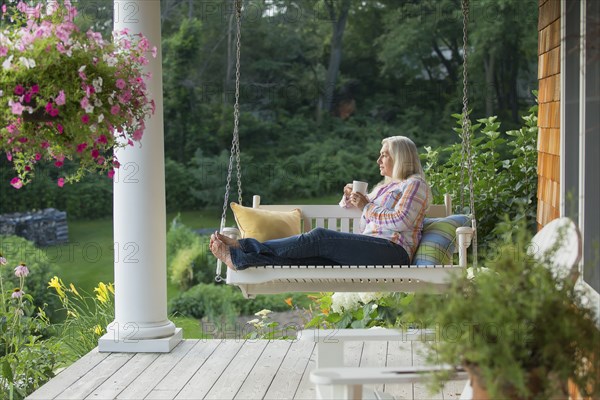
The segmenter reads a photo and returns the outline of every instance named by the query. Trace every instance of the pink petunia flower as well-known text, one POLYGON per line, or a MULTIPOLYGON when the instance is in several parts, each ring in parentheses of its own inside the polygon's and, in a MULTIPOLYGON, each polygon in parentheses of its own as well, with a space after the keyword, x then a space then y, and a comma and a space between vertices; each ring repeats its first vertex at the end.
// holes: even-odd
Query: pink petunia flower
POLYGON ((91 154, 92 158, 97 159, 99 156, 99 151, 96 149, 92 149, 91 154))
POLYGON ((40 89, 39 87, 40 86, 36 84, 31 87, 31 93, 34 94, 38 94, 40 89))
POLYGON ((96 141, 98 143, 103 144, 107 144, 107 138, 104 134, 100 135, 96 141))
POLYGON ((18 102, 12 102, 11 106, 11 110, 13 114, 18 115, 22 115, 24 108, 22 104, 18 102))
POLYGON ((141 140, 144 133, 145 132, 141 129, 136 129, 138 130, 135 130, 132 136, 133 140, 135 141, 139 141, 141 140))
POLYGON ((64 164, 64 162, 62 161, 57 161, 54 163, 55 167, 59 168, 63 166, 64 164))
POLYGON ((126 82, 122 79, 117 79, 116 84, 117 88, 121 89, 121 90, 125 88, 126 86, 126 82))
POLYGON ((66 96, 63 90, 62 89, 59 93, 59 94, 55 99, 56 104, 59 105, 64 105, 66 102, 66 96))
POLYGON ((103 165, 105 162, 105 158, 101 156, 97 158, 97 164, 99 165, 103 165))
POLYGON ((89 119, 89 115, 85 114, 81 117, 81 121, 85 124, 87 124, 88 123, 90 118, 89 119))
POLYGON ((16 189, 20 189, 23 185, 23 183, 20 178, 16 177, 15 177, 11 180, 10 184, 16 189))
POLYGON ((34 157, 36 161, 40 161, 42 157, 43 156, 39 153, 36 153, 34 157))
POLYGON ((110 169, 107 174, 108 178, 113 179, 115 174, 115 173, 114 169, 110 169))
POLYGON ((44 141, 41 143, 41 147, 42 149, 46 149, 50 147, 50 146, 49 142, 45 141, 44 141))
POLYGON ((14 89, 14 93, 19 96, 24 94, 25 90, 23 86, 21 85, 16 85, 14 89))
POLYGON ((12 154, 13 153, 7 152, 6 151, 6 156, 9 162, 11 162, 13 157, 12 154))
POLYGON ((116 169, 120 168, 120 164, 121 165, 119 161, 116 158, 115 160, 114 158, 113 163, 114 168, 118 168, 116 169))
POLYGON ((32 99, 32 97, 31 93, 26 93, 24 96, 24 102, 26 103, 30 103, 32 99))
POLYGON ((59 133, 62 134, 64 132, 64 128, 61 124, 57 123, 59 124, 56 124, 56 128, 59 133))
POLYGON ((118 105, 113 105, 111 108, 111 114, 113 115, 115 115, 119 114, 120 110, 120 106, 118 105))
POLYGON ((87 148, 88 144, 86 143, 82 143, 77 145, 76 150, 77 152, 81 153, 87 148))
POLYGON ((51 115, 49 116, 55 117, 59 115, 59 110, 56 108, 52 108, 49 114, 51 115))
POLYGON ((62 188, 63 187, 65 183, 65 179, 61 177, 62 178, 58 178, 57 183, 58 186, 62 188))

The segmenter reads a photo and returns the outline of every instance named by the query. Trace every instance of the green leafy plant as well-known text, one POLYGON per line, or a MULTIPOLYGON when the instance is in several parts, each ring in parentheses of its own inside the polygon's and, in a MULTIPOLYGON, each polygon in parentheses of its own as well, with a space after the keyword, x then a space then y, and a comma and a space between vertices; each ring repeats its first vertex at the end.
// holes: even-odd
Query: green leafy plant
POLYGON ((65 357, 72 361, 82 357, 97 346, 99 338, 106 333, 106 328, 114 319, 114 287, 112 283, 107 284, 100 282, 94 290, 94 296, 77 289, 72 283, 66 286, 61 279, 55 276, 48 283, 48 287, 54 290, 62 305, 62 309, 66 314, 65 320, 57 326, 59 341, 68 351, 65 357))
MULTIPOLYGON (((529 114, 523 117, 524 125, 518 130, 507 131, 505 135, 500 132, 501 123, 494 116, 477 120, 471 127, 472 141, 472 162, 474 174, 474 195, 475 211, 478 221, 478 238, 482 243, 491 242, 499 235, 496 228, 498 221, 502 219, 502 213, 507 213, 512 221, 524 220, 529 227, 535 227, 537 205, 536 201, 537 181, 537 105, 529 109, 529 114)), ((435 149, 425 146, 426 152, 422 157, 427 178, 432 188, 435 203, 443 203, 442 196, 446 193, 451 195, 455 204, 460 206, 461 194, 465 200, 466 207, 458 211, 462 213, 470 213, 467 170, 464 171, 464 180, 461 172, 462 160, 462 148, 460 142, 452 145, 435 149)), ((461 114, 453 114, 459 127, 462 119, 461 114)), ((458 127, 453 130, 458 134, 462 131, 458 127)))
MULTIPOLYGON (((600 359, 597 354, 600 335, 593 311, 576 287, 572 276, 560 275, 548 268, 550 255, 535 258, 527 253, 530 235, 521 221, 518 228, 495 244, 496 253, 493 258, 489 253, 484 268, 475 269, 472 276, 464 275, 454 279, 447 296, 416 296, 409 315, 422 326, 436 326, 438 340, 431 342, 430 361, 435 363, 462 364, 474 373, 487 389, 491 398, 547 399, 564 392, 568 380, 572 380, 583 395, 595 398, 600 395, 600 359)), ((445 376, 438 376, 437 383, 444 382, 445 376)))
MULTIPOLYGON (((0 399, 22 399, 39 387, 54 376, 54 369, 58 365, 60 357, 60 349, 57 342, 47 338, 50 322, 43 309, 35 306, 33 296, 25 291, 27 278, 30 274, 29 268, 22 262, 13 269, 13 273, 18 279, 18 285, 14 288, 0 276, 0 399)), ((7 260, 0 252, 0 269, 9 269, 7 260)))
POLYGON ((341 292, 337 293, 322 293, 316 296, 310 296, 314 302, 314 311, 311 306, 312 319, 307 323, 306 328, 316 327, 325 328, 368 328, 376 326, 387 327, 393 327, 412 300, 414 294, 396 293, 370 293, 341 292))

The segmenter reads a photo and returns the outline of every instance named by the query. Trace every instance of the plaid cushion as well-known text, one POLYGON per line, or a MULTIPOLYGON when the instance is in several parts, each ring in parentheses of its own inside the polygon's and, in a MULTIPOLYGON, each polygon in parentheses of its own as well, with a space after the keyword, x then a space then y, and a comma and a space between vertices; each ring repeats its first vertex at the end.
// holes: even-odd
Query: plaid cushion
POLYGON ((455 247, 456 237, 456 228, 464 226, 470 226, 471 220, 469 216, 465 215, 452 215, 442 218, 425 218, 421 241, 418 246, 412 261, 411 265, 448 265, 452 263, 452 258, 455 247))

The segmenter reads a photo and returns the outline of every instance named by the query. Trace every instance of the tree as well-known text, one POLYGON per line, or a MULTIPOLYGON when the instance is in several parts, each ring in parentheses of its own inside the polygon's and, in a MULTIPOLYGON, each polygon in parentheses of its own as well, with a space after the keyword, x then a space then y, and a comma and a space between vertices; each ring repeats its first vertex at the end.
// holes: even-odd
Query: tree
POLYGON ((318 119, 320 119, 320 111, 332 111, 333 105, 333 97, 342 57, 342 47, 343 37, 351 4, 351 0, 343 0, 339 1, 331 0, 322 0, 329 16, 332 26, 332 36, 329 61, 323 91, 323 95, 319 102, 319 110, 318 119))

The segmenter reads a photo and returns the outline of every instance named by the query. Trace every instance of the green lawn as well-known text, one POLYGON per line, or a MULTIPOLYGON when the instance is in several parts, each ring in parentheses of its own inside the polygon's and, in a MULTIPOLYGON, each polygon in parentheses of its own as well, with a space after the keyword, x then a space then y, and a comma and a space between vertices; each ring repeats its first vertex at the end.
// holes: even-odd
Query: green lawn
MULTIPOLYGON (((79 288, 91 293, 99 282, 114 282, 113 247, 113 218, 107 218, 98 220, 84 221, 78 220, 69 222, 69 233, 70 243, 65 245, 46 248, 46 253, 59 270, 59 277, 67 284, 72 283, 79 288)), ((218 228, 220 221, 221 210, 216 207, 199 211, 187 211, 179 213, 181 222, 192 229, 209 228, 218 228)), ((336 204, 340 196, 327 196, 322 198, 304 199, 293 199, 285 201, 286 204, 336 204)), ((179 293, 179 289, 167 280, 167 297, 170 299, 179 293)), ((178 213, 168 213, 167 218, 167 230, 178 213)), ((234 225, 234 219, 229 212, 227 218, 228 225, 234 225)))
MULTIPOLYGON (((79 288, 89 292, 100 282, 113 282, 114 278, 113 252, 113 218, 108 218, 99 220, 83 221, 69 221, 69 243, 61 246, 48 247, 46 253, 60 271, 59 276, 66 283, 72 283, 79 288)), ((180 213, 182 222, 193 229, 218 227, 220 219, 219 211, 215 209, 207 209, 202 211, 192 211, 180 213)), ((178 289, 168 282, 168 299, 177 294, 178 289)), ((167 214, 167 230, 177 214, 167 214)))

